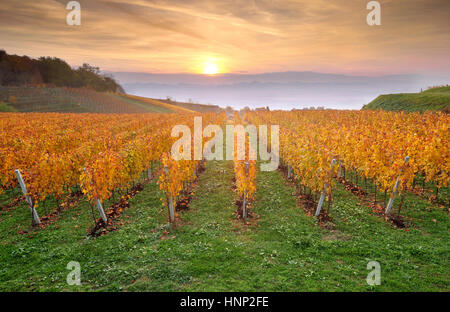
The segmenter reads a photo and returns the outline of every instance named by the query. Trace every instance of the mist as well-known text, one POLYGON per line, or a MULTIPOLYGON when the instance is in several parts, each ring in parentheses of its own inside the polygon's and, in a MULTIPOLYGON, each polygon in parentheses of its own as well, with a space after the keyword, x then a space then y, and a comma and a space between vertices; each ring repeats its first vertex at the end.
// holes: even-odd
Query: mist
POLYGON ((356 76, 310 72, 287 72, 256 74, 224 74, 212 76, 193 74, 161 74, 122 72, 110 73, 119 81, 127 93, 153 98, 165 98, 169 97, 177 101, 219 105, 223 107, 230 106, 237 109, 247 106, 251 108, 264 107, 287 110, 311 107, 320 107, 336 109, 359 109, 381 94, 419 92, 431 86, 450 83, 450 76, 404 75, 394 75, 373 77, 365 76, 356 76))

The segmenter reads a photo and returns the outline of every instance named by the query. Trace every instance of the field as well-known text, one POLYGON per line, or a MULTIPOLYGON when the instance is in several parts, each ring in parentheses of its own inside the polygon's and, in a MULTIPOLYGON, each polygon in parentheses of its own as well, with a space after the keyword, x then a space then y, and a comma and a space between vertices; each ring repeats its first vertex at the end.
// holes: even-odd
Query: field
POLYGON ((136 114, 118 115, 1 113, 0 126, 4 134, 0 140, 0 176, 3 191, 0 195, 0 226, 1 248, 0 290, 19 291, 399 291, 449 291, 449 235, 448 231, 449 193, 448 116, 444 114, 415 114, 368 112, 307 111, 303 112, 252 112, 244 115, 206 114, 136 114), (204 124, 280 125, 280 167, 274 171, 259 170, 263 161, 250 159, 248 146, 246 159, 201 161, 197 160, 173 161, 168 154, 175 139, 169 134, 174 125, 182 124, 194 130, 194 116, 202 116, 204 124), (381 285, 369 285, 366 281, 368 261, 379 261, 381 268, 381 285), (78 261, 81 267, 81 285, 69 285, 66 280, 69 261, 78 261), (13 169, 20 169, 38 218, 36 222, 17 182, 13 169), (384 211, 391 199, 394 204, 389 212, 384 211), (98 201, 102 204, 106 219, 102 218, 98 201), (314 216, 323 196, 323 207, 314 216))

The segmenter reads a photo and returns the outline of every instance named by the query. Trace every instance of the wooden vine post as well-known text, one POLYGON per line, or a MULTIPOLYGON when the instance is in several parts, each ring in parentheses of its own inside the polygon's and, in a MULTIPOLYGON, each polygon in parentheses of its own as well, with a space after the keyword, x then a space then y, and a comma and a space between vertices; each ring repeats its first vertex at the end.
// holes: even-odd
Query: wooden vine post
POLYGON ((24 181, 21 175, 20 170, 16 169, 15 172, 16 175, 22 191, 25 196, 27 202, 29 206, 30 210, 32 214, 33 221, 33 225, 38 225, 40 224, 40 220, 36 210, 34 206, 31 198, 28 194, 26 186, 24 181))
MULTIPOLYGON (((169 194, 168 202, 169 216, 170 221, 172 224, 175 220, 174 207, 174 203, 172 194, 169 194)), ((165 168, 165 172, 169 177, 169 170, 168 165, 165 165, 164 170, 165 168)))
POLYGON ((339 166, 338 169, 337 177, 338 179, 341 178, 342 174, 342 169, 341 160, 339 160, 338 163, 339 166))
MULTIPOLYGON (((247 193, 248 192, 244 191, 243 198, 242 215, 245 224, 247 217, 247 199, 246 197, 247 193)), ((246 178, 248 178, 249 168, 249 162, 245 162, 245 170, 246 178)))
MULTIPOLYGON (((102 205, 101 201, 97 198, 95 200, 97 208, 102 219, 105 223, 107 222, 107 218, 102 205)), ((82 170, 86 172, 86 168, 82 168, 84 169, 82 170)))
MULTIPOLYGON (((397 178, 395 185, 394 184, 393 192, 390 198, 385 211, 385 214, 390 214, 392 208, 394 203, 395 198, 398 194, 399 180, 400 176, 404 169, 405 168, 402 168, 400 174, 397 178)), ((409 161, 410 157, 408 156, 406 156, 404 160, 404 165, 409 161)))
POLYGON ((96 205, 102 219, 105 223, 107 222, 107 218, 103 208, 102 204, 98 198, 96 200, 96 205))
POLYGON ((152 178, 152 162, 150 162, 149 168, 147 170, 147 178, 150 182, 152 178))
MULTIPOLYGON (((321 194, 317 208, 315 214, 316 217, 320 215, 321 210, 323 203, 325 199, 326 193, 328 186, 327 182, 326 184, 325 182, 323 190, 321 194)), ((331 168, 336 162, 336 160, 334 158, 331 162, 331 168)))

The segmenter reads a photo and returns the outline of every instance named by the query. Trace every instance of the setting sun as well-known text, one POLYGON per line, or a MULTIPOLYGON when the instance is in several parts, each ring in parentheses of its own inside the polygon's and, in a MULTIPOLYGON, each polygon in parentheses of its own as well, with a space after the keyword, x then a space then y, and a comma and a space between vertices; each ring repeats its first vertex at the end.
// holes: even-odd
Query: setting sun
POLYGON ((209 75, 213 75, 218 73, 219 71, 218 66, 214 63, 208 63, 207 65, 206 63, 203 69, 203 73, 209 75))

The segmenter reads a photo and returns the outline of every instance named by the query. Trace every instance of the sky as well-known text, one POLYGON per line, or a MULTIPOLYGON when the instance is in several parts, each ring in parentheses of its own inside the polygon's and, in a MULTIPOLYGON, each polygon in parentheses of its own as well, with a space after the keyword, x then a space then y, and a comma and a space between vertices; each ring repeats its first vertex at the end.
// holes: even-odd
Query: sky
POLYGON ((144 72, 149 73, 202 73, 207 65, 213 63, 221 73, 249 74, 290 71, 307 71, 372 76, 396 74, 450 74, 450 0, 381 0, 381 26, 369 26, 366 22, 368 0, 245 0, 239 1, 187 0, 151 1, 137 0, 81 1, 81 26, 67 26, 66 19, 68 1, 40 0, 0 0, 0 48, 11 54, 28 55, 32 57, 47 56, 58 56, 74 67, 86 62, 108 71, 144 72))

